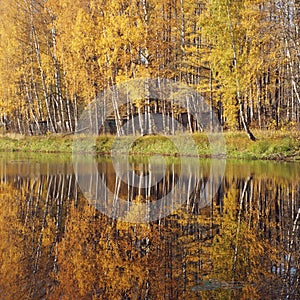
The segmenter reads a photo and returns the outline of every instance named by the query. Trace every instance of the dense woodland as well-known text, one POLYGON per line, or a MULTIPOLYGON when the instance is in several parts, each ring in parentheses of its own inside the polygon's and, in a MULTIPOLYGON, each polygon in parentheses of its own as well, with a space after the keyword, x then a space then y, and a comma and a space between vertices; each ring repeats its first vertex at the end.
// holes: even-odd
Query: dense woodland
MULTIPOLYGON (((166 78, 187 84, 202 94, 204 98, 216 111, 222 125, 227 129, 248 129, 255 128, 266 129, 293 128, 299 123, 300 93, 300 49, 299 45, 300 5, 299 0, 158 0, 17 0, 0 0, 0 111, 2 132, 11 131, 27 134, 54 132, 74 132, 81 112, 102 91, 121 82, 135 78, 166 78)), ((153 109, 148 100, 136 98, 131 105, 142 112, 153 109)), ((173 105, 166 113, 172 115, 173 105)))

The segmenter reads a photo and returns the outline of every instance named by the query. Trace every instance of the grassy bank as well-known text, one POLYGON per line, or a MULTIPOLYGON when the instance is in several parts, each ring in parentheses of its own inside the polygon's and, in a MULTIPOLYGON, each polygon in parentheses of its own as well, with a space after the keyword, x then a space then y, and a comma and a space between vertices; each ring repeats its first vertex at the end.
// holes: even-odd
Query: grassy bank
MULTIPOLYGON (((257 142, 251 142, 243 132, 228 132, 224 133, 226 149, 226 155, 228 158, 249 159, 297 160, 300 160, 300 134, 297 132, 256 131, 255 134, 257 138, 257 142)), ((124 142, 128 144, 128 136, 116 141, 114 136, 100 136, 96 139, 89 142, 85 137, 74 137, 70 135, 56 135, 27 137, 19 135, 5 135, 0 138, 0 151, 16 151, 31 152, 54 153, 71 153, 73 149, 73 143, 75 138, 78 152, 86 153, 93 151, 104 154, 109 154, 112 148, 117 149, 120 153, 124 148, 124 142)), ((190 139, 185 136, 178 136, 174 137, 172 142, 168 137, 160 136, 146 136, 141 138, 133 139, 130 149, 130 154, 145 154, 182 155, 190 155, 192 146, 189 143, 190 139)), ((195 142, 199 155, 203 157, 207 157, 211 155, 211 145, 214 146, 213 154, 217 156, 224 156, 222 149, 224 149, 218 136, 213 136, 214 142, 211 142, 205 134, 194 134, 192 137, 195 142)))

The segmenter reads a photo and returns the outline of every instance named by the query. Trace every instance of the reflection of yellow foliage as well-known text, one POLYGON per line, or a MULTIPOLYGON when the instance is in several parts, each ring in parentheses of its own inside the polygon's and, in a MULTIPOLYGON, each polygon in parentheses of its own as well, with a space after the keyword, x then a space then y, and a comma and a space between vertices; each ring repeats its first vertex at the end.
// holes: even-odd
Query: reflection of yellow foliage
MULTIPOLYGON (((45 224, 43 224, 44 209, 44 204, 41 198, 38 198, 37 202, 41 207, 42 215, 38 214, 39 207, 30 207, 28 203, 29 199, 25 196, 28 192, 28 187, 32 188, 38 186, 29 181, 24 181, 24 185, 20 188, 16 189, 12 185, 1 183, 0 190, 0 283, 1 299, 27 299, 40 298, 48 293, 53 283, 52 273, 53 269, 53 248, 56 232, 53 218, 47 217, 45 224)), ((32 194, 32 200, 36 198, 36 194, 32 194)))
MULTIPOLYGON (((37 286, 33 286, 34 280, 34 273, 37 245, 39 235, 38 230, 38 225, 32 216, 29 223, 26 227, 21 220, 21 212, 22 208, 26 203, 26 199, 20 191, 7 184, 1 183, 0 192, 0 280, 1 299, 32 299, 33 293, 37 296, 44 292, 37 286), (30 228, 30 226, 36 226, 36 235, 30 228)), ((41 279, 47 272, 47 263, 43 262, 41 257, 41 265, 39 275, 41 279)), ((45 231, 48 247, 54 240, 45 231)), ((42 252, 46 249, 43 247, 42 252)), ((45 252, 46 256, 49 253, 45 252)))
POLYGON ((18 214, 18 207, 15 201, 9 199, 14 199, 18 193, 5 184, 1 184, 0 191, 0 267, 0 284, 1 296, 8 300, 10 296, 18 292, 20 282, 24 283, 25 277, 23 266, 20 262, 22 257, 22 233, 19 229, 17 218, 18 214), (24 274, 19 280, 21 281, 17 283, 17 277, 23 273, 24 274))
MULTIPOLYGON (((257 299, 261 298, 261 294, 263 287, 268 288, 268 285, 274 281, 275 277, 270 271, 272 265, 277 259, 277 251, 262 237, 260 233, 255 230, 255 218, 252 212, 242 218, 239 224, 238 219, 239 201, 239 195, 238 190, 230 190, 226 195, 224 202, 224 215, 219 217, 222 225, 222 229, 220 233, 214 237, 212 247, 208 249, 213 266, 215 277, 220 281, 241 283, 242 293, 242 299, 246 299, 253 298, 257 299), (252 218, 253 224, 248 223, 252 218), (256 285, 252 285, 255 281, 256 285)), ((204 293, 204 299, 208 299, 208 293, 204 293)))
POLYGON ((86 206, 83 211, 79 212, 74 209, 69 213, 72 217, 69 222, 67 231, 59 249, 60 253, 60 258, 59 263, 60 271, 58 279, 60 282, 57 293, 63 292, 63 299, 80 298, 84 299, 87 297, 101 293, 101 297, 108 299, 114 299, 122 297, 122 291, 128 291, 128 295, 135 295, 143 284, 147 269, 147 265, 145 262, 146 257, 142 257, 138 250, 132 245, 133 241, 123 233, 123 238, 117 239, 115 238, 122 233, 120 225, 116 226, 107 218, 103 216, 94 217, 96 211, 86 206))
MULTIPOLYGON (((281 205, 282 199, 289 200, 290 194, 296 195, 299 185, 297 179, 276 178, 271 180, 264 175, 256 176, 250 181, 246 180, 251 170, 243 169, 236 178, 237 168, 228 169, 224 181, 224 192, 218 201, 213 201, 210 206, 194 211, 193 199, 188 206, 184 206, 171 216, 149 224, 136 224, 117 221, 100 214, 79 195, 75 206, 73 201, 68 202, 66 215, 57 209, 52 193, 59 199, 57 189, 46 180, 41 183, 32 179, 24 180, 17 187, 3 183, 0 188, 0 289, 3 294, 1 299, 31 299, 45 293, 49 299, 95 299, 146 298, 155 299, 159 298, 176 299, 183 295, 188 299, 229 299, 270 298, 269 286, 276 285, 281 280, 271 270, 272 266, 280 263, 279 258, 285 257, 286 243, 279 244, 277 239, 286 236, 285 223, 291 220, 283 215, 280 224, 276 221, 276 205, 281 205), (62 214, 63 234, 57 237, 57 210, 62 214), (57 253, 57 270, 54 273, 54 257, 57 253), (259 203, 253 199, 259 199, 264 194, 265 202, 259 203), (265 234, 270 234, 272 238, 266 238, 265 234)), ((127 218, 134 221, 139 213, 138 205, 141 198, 137 197, 127 218)))

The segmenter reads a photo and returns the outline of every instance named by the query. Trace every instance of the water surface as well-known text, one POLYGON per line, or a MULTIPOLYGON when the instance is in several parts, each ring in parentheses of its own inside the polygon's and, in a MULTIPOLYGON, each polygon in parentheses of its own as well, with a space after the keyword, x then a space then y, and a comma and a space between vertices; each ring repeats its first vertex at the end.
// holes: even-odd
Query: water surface
MULTIPOLYGON (((160 172, 150 171, 158 168, 153 161, 142 158, 133 158, 130 164, 131 171, 138 175, 149 175, 146 181, 135 182, 118 177, 111 160, 100 157, 97 161, 98 175, 115 197, 111 199, 97 190, 97 182, 91 178, 89 196, 78 187, 71 156, 41 155, 4 154, 0 156, 0 299, 300 299, 300 243, 299 239, 300 173, 299 163, 285 163, 254 161, 227 161, 225 174, 220 180, 220 185, 214 185, 212 166, 215 162, 208 160, 200 161, 200 169, 196 172, 176 160, 166 159, 165 172, 161 178, 155 177, 160 172), (134 223, 142 212, 134 210, 137 203, 153 203, 173 191, 178 181, 189 196, 187 200, 181 196, 179 205, 170 210, 170 215, 164 215, 165 207, 151 208, 148 213, 162 213, 158 219, 149 223, 134 223), (106 216, 106 212, 116 198, 122 198, 127 204, 124 215, 127 223, 116 218, 120 212, 117 207, 114 215, 106 216), (103 195, 103 201, 95 200, 99 195, 103 195)), ((88 173, 81 169, 84 178, 88 178, 88 173)))

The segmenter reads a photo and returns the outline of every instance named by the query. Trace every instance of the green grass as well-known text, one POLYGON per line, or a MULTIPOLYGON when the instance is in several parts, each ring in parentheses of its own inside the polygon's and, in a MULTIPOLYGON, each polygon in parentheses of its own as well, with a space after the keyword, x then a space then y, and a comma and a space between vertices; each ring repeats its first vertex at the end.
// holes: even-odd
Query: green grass
POLYGON ((225 140, 223 145, 220 138, 221 137, 213 134, 208 136, 203 133, 198 133, 191 136, 187 135, 178 135, 173 137, 165 136, 123 137, 116 139, 116 136, 103 136, 93 137, 65 135, 56 134, 44 136, 36 136, 32 137, 19 135, 3 135, 0 139, 0 151, 5 152, 12 152, 16 151, 44 153, 72 153, 74 147, 78 153, 89 153, 110 154, 112 148, 118 153, 127 153, 135 155, 141 154, 146 155, 152 154, 179 156, 183 155, 192 156, 195 154, 195 148, 201 157, 208 157, 212 154, 216 156, 224 157, 224 143, 226 146, 226 158, 249 159, 297 160, 300 160, 300 135, 297 131, 292 132, 272 131, 255 131, 257 141, 253 142, 249 140, 244 132, 225 132, 223 136, 225 140))
POLYGON ((288 160, 300 160, 300 136, 298 132, 288 132, 276 131, 278 132, 270 131, 258 131, 254 133, 257 138, 257 141, 253 142, 248 139, 244 134, 240 133, 225 133, 226 142, 227 146, 227 150, 228 156, 233 158, 256 159, 288 160))

